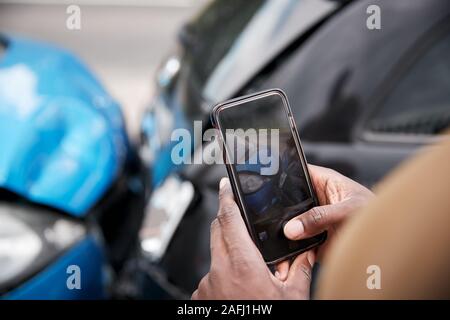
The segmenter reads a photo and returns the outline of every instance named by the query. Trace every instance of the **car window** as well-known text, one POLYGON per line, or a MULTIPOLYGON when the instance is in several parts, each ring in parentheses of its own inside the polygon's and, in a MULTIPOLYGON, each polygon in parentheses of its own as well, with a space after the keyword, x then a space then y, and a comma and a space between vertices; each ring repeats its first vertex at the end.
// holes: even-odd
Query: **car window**
POLYGON ((375 113, 367 124, 367 130, 371 133, 394 134, 429 136, 441 133, 450 126, 450 35, 447 31, 445 36, 434 42, 398 82, 378 107, 375 113))
POLYGON ((199 87, 203 87, 204 83, 212 71, 228 51, 236 39, 254 15, 260 8, 264 4, 265 0, 236 0, 232 1, 224 0, 218 0, 210 3, 198 17, 185 27, 184 31, 189 35, 189 51, 192 55, 192 64, 195 71, 195 79, 198 83, 199 87))
POLYGON ((366 9, 373 1, 369 0, 353 1, 333 14, 317 29, 298 46, 292 46, 247 85, 248 92, 278 87, 283 89, 289 97, 293 113, 303 141, 346 143, 353 141, 366 133, 368 119, 377 117, 371 112, 380 107, 380 99, 392 93, 393 85, 386 85, 395 74, 397 85, 405 74, 418 60, 411 57, 421 57, 442 34, 436 27, 449 17, 450 9, 446 0, 413 1, 418 5, 410 5, 411 0, 379 0, 379 4, 383 8, 383 19, 388 22, 380 32, 368 30, 363 22, 367 18, 366 9), (405 60, 409 61, 408 68, 398 68, 399 62, 405 67, 405 60), (429 41, 422 41, 429 32, 433 33, 429 41), (422 50, 410 54, 419 43, 422 50), (343 46, 351 38, 351 45, 343 46))

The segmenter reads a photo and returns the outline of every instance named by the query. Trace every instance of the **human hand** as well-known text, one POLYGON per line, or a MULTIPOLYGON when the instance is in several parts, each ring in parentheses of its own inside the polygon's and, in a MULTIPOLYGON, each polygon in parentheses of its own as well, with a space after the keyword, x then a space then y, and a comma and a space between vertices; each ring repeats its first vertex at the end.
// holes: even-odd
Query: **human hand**
POLYGON ((296 257, 290 266, 286 261, 277 266, 276 276, 271 273, 258 249, 250 237, 238 207, 234 200, 229 180, 225 178, 220 182, 219 203, 219 210, 218 215, 211 225, 211 265, 209 273, 202 279, 197 290, 192 294, 192 299, 309 299, 311 272, 315 257, 313 251, 306 252, 296 257))
POLYGON ((308 166, 313 186, 314 185, 320 206, 315 207, 304 213, 290 220, 284 227, 284 233, 286 237, 292 240, 298 240, 311 237, 320 233, 327 229, 328 232, 328 241, 318 249, 318 257, 322 256, 328 245, 337 234, 340 225, 360 208, 364 206, 373 197, 373 193, 365 187, 335 171, 327 168, 311 165, 308 166))

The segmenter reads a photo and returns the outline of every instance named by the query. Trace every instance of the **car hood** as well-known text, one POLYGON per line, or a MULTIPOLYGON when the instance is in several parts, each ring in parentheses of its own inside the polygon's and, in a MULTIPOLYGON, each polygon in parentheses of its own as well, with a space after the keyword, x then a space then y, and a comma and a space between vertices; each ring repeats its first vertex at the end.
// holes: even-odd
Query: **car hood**
POLYGON ((118 174, 125 160, 128 144, 122 115, 119 107, 103 89, 97 81, 77 59, 67 52, 51 46, 16 37, 2 36, 2 40, 6 45, 6 50, 0 58, 0 187, 14 192, 31 201, 57 208, 75 216, 83 216, 104 194, 118 174))

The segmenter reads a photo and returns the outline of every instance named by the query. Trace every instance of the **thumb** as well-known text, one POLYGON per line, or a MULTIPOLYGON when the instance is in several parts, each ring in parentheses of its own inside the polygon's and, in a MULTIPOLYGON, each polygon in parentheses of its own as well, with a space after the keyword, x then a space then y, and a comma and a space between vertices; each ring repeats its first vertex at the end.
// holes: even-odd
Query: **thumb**
POLYGON ((346 217, 351 209, 344 201, 336 204, 327 205, 315 207, 288 221, 284 227, 284 233, 287 238, 291 240, 298 240, 308 238, 318 234, 327 229, 332 225, 341 221, 346 217))
POLYGON ((229 181, 227 178, 223 178, 220 182, 219 199, 219 209, 217 219, 221 229, 225 243, 228 248, 241 247, 250 246, 248 245, 254 242, 252 241, 238 206, 234 200, 232 189, 229 181))

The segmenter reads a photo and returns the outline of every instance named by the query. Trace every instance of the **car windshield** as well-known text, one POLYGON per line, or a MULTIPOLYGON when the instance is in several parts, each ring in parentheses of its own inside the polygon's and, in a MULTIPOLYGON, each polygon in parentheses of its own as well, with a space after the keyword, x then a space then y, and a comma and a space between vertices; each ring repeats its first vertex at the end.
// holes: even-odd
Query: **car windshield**
POLYGON ((231 98, 255 75, 302 34, 331 13, 337 6, 336 2, 325 1, 306 1, 288 0, 266 1, 253 0, 255 1, 240 1, 240 8, 234 7, 235 1, 221 1, 213 2, 194 22, 187 26, 181 34, 181 41, 186 47, 186 57, 191 67, 189 77, 192 87, 204 99, 212 104, 231 98))
POLYGON ((192 53, 192 66, 195 71, 195 80, 201 89, 211 73, 229 50, 237 37, 265 1, 263 0, 236 0, 232 1, 226 0, 212 1, 201 14, 192 23, 187 25, 182 32, 182 42, 188 47, 188 51, 192 53))

